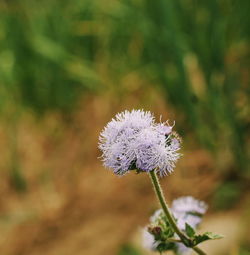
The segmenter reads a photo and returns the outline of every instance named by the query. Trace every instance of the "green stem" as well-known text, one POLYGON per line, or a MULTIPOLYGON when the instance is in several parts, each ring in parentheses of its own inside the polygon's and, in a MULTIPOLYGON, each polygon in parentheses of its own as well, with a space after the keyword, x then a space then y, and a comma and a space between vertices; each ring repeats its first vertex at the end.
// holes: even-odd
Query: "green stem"
MULTIPOLYGON (((191 243, 192 243, 192 240, 184 233, 179 229, 173 217, 167 204, 162 190, 156 173, 155 170, 149 172, 151 179, 153 185, 157 196, 161 205, 161 206, 171 225, 174 230, 184 244, 191 243)), ((200 249, 201 248, 196 247, 192 247, 193 250, 197 252, 196 253, 201 255, 205 255, 207 254, 200 249)))
POLYGON ((189 239, 188 238, 178 227, 174 219, 166 202, 157 176, 155 172, 156 171, 150 171, 150 175, 155 191, 161 205, 163 210, 167 217, 170 223, 174 230, 180 238, 184 242, 189 239))
POLYGON ((198 247, 196 246, 191 248, 193 249, 193 250, 197 252, 197 254, 204 255, 205 255, 207 254, 198 247))
POLYGON ((175 242, 182 243, 182 241, 178 239, 171 238, 167 238, 169 239, 165 239, 169 242, 175 242))

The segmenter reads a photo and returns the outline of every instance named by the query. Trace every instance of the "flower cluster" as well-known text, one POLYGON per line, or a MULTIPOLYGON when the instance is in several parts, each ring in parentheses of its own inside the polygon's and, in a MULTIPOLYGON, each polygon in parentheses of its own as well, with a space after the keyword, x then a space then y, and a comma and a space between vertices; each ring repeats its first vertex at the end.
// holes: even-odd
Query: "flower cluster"
POLYGON ((195 228, 200 224, 202 217, 205 213, 207 210, 207 205, 202 201, 197 200, 190 196, 186 196, 188 197, 181 197, 173 201, 172 205, 171 210, 174 216, 177 220, 177 224, 178 226, 181 230, 185 230, 185 223, 188 223, 191 227, 195 228))
POLYGON ((177 152, 180 148, 180 139, 176 132, 172 131, 173 126, 171 126, 167 123, 156 123, 154 117, 150 112, 146 112, 142 110, 132 110, 131 112, 125 111, 116 115, 107 125, 101 133, 99 139, 99 147, 102 152, 102 159, 106 167, 113 169, 114 173, 118 175, 123 175, 132 170, 143 171, 147 172, 155 170, 162 176, 172 172, 176 162, 181 155, 177 152))
MULTIPOLYGON (((157 251, 174 250, 178 254, 186 254, 191 250, 183 244, 178 242, 173 242, 172 239, 177 237, 170 225, 162 209, 158 209, 150 218, 150 225, 146 228, 143 229, 142 240, 144 248, 149 249, 153 251, 157 251)), ((185 232, 186 230, 186 223, 195 229, 200 224, 203 215, 207 209, 207 205, 203 202, 195 199, 192 197, 188 196, 186 197, 182 197, 174 200, 171 207, 171 211, 176 220, 178 228, 185 232)))

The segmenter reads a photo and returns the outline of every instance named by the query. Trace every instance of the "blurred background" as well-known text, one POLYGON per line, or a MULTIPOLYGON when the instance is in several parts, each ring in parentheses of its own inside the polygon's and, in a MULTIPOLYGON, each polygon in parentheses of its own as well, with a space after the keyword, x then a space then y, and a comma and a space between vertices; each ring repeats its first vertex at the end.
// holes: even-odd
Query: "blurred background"
POLYGON ((0 255, 70 255, 74 254, 103 255, 143 255, 150 254, 141 247, 140 228, 148 223, 148 218, 158 206, 148 175, 131 173, 122 178, 117 177, 103 167, 98 158, 101 154, 97 147, 99 133, 109 120, 119 111, 135 109, 145 109, 153 112, 157 119, 176 121, 175 127, 183 139, 182 157, 174 173, 161 181, 169 202, 181 195, 192 195, 209 203, 209 210, 201 227, 201 231, 213 231, 226 236, 223 240, 209 242, 202 247, 210 254, 250 255, 250 189, 250 139, 249 135, 250 123, 249 53, 250 1, 220 0, 199 1, 195 0, 111 0, 107 1, 87 0, 46 0, 42 1, 22 0, 0 0, 0 207, 0 255))

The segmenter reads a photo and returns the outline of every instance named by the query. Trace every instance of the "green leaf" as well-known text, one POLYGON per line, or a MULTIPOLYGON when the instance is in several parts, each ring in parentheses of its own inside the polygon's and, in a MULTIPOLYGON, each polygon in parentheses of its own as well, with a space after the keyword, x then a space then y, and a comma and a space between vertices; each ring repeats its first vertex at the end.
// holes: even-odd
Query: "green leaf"
POLYGON ((209 240, 214 240, 223 238, 223 236, 222 235, 214 234, 211 232, 207 232, 201 235, 195 235, 194 238, 194 245, 196 245, 202 242, 209 240))
POLYGON ((209 237, 203 234, 204 235, 196 235, 194 238, 194 242, 193 240, 194 244, 195 245, 196 245, 207 240, 210 240, 209 237))
POLYGON ((210 240, 214 240, 223 238, 224 236, 223 235, 215 234, 211 232, 208 232, 204 233, 204 234, 209 237, 210 240))
POLYGON ((163 242, 159 244, 156 249, 161 253, 165 251, 173 250, 175 248, 175 244, 170 242, 163 242))
POLYGON ((195 230, 187 223, 185 223, 185 231, 189 237, 194 237, 195 233, 195 230))

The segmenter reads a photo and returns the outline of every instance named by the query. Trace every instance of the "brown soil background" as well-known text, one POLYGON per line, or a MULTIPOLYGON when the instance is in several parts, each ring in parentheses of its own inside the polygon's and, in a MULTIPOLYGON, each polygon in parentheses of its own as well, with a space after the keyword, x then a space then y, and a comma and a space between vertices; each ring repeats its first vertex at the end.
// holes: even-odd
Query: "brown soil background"
MULTIPOLYGON (((19 193, 14 190, 11 184, 8 170, 10 166, 10 144, 7 134, 9 130, 8 124, 2 123, 0 133, 1 152, 0 203, 0 227, 1 231, 0 242, 0 254, 7 255, 71 255, 75 254, 102 255, 116 255, 123 243, 132 243, 140 250, 140 228, 146 224, 149 216, 158 206, 148 176, 144 174, 137 174, 131 173, 121 178, 113 175, 111 171, 104 169, 99 159, 100 153, 97 148, 99 132, 116 112, 129 108, 144 107, 154 112, 157 117, 162 114, 163 120, 174 119, 175 112, 165 105, 158 94, 152 94, 149 100, 144 99, 142 94, 139 98, 136 92, 129 100, 120 102, 119 98, 110 99, 110 95, 88 96, 72 117, 65 119, 58 115, 52 114, 45 116, 42 120, 38 120, 30 113, 26 112, 22 114, 16 128, 19 160, 19 164, 28 184, 27 192, 19 193)), ((209 153, 193 146, 191 137, 184 138, 183 156, 179 162, 174 173, 161 181, 168 201, 182 195, 192 195, 209 203, 216 187, 220 180, 213 158, 209 153)), ((225 212, 214 212, 211 208, 205 218, 201 229, 214 231, 225 235, 224 240, 208 243, 203 246, 210 254, 239 254, 239 244, 244 232, 245 222, 242 217, 245 211, 244 200, 232 210, 225 212)), ((143 249, 141 254, 149 254, 143 249)))

